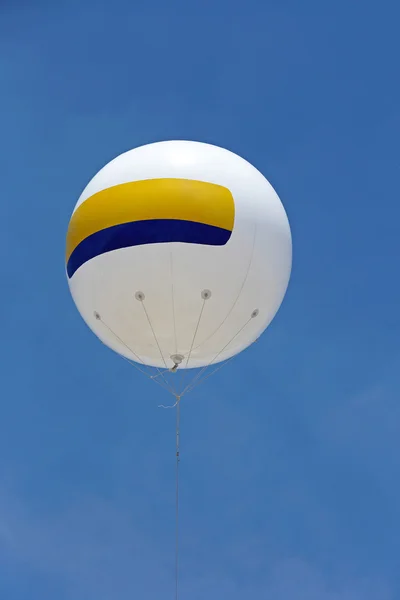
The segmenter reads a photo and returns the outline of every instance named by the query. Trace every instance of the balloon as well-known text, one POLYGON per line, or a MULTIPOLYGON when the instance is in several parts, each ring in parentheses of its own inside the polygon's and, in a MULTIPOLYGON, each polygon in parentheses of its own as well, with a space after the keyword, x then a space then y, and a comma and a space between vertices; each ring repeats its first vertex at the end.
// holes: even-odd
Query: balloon
POLYGON ((75 207, 68 228, 66 247, 66 271, 72 297, 85 322, 104 344, 128 359, 154 367, 175 369, 201 367, 228 359, 252 344, 271 322, 280 306, 289 282, 292 258, 292 245, 290 227, 285 211, 274 189, 260 172, 245 160, 230 151, 206 143, 183 141, 166 141, 146 145, 121 154, 101 169, 83 191, 75 207))

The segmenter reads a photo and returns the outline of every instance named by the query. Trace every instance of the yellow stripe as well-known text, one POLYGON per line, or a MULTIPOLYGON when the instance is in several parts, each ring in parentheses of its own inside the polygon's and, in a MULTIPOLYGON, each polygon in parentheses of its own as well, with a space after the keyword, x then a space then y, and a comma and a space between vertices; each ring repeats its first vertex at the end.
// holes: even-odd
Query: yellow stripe
POLYGON ((233 196, 227 188, 216 184, 194 180, 182 179, 149 179, 121 184, 108 188, 97 193, 85 200, 72 215, 67 234, 66 253, 67 261, 75 248, 87 237, 103 229, 128 222, 156 219, 174 219, 192 221, 218 227, 232 231, 234 223, 235 211, 233 196))

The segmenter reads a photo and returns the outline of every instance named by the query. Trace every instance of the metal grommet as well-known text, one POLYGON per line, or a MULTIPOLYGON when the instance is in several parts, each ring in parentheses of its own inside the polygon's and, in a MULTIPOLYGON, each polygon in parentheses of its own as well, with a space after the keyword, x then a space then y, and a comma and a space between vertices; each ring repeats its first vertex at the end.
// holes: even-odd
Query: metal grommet
POLYGON ((202 299, 207 300, 211 297, 212 294, 210 290, 208 289, 204 289, 201 293, 201 295, 202 299))
POLYGON ((174 364, 177 365, 181 364, 184 359, 184 356, 180 354, 173 354, 175 355, 171 355, 170 357, 174 364))
POLYGON ((251 314, 251 318, 254 318, 258 316, 259 314, 259 309, 255 309, 251 314))
POLYGON ((137 301, 143 302, 145 298, 145 294, 143 292, 139 291, 138 290, 135 294, 135 297, 137 301))
POLYGON ((170 372, 175 373, 182 362, 184 358, 184 356, 179 354, 175 354, 170 356, 171 360, 173 361, 174 365, 173 367, 169 369, 170 372))

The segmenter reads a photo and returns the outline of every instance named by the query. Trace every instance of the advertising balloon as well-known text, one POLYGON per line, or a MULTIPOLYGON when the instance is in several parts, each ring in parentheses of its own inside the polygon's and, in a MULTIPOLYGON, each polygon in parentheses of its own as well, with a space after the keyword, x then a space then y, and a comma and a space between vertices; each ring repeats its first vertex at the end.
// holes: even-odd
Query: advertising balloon
POLYGON ((66 244, 66 271, 72 297, 83 319, 102 342, 121 355, 138 363, 160 368, 188 369, 217 363, 236 355, 255 341, 269 325, 281 304, 289 282, 292 258, 291 234, 288 219, 280 199, 266 178, 246 160, 227 150, 206 143, 183 141, 166 141, 145 145, 121 154, 101 169, 83 191, 75 207, 69 225, 66 244))

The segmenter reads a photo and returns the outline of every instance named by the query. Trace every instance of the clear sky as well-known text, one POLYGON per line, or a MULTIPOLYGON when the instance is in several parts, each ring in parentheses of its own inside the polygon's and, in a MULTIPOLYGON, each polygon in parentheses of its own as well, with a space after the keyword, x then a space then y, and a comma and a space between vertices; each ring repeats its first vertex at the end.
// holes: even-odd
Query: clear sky
POLYGON ((181 519, 181 600, 395 600, 400 598, 400 429, 399 140, 400 133, 399 34, 400 5, 394 0, 302 0, 227 0, 135 3, 131 0, 3 0, 0 5, 1 334, 0 503, 0 597, 8 600, 161 600, 174 598, 174 413, 156 408, 165 399, 163 392, 102 345, 84 325, 70 297, 64 270, 65 233, 72 208, 86 183, 106 162, 127 149, 160 139, 193 139, 222 145, 245 157, 266 175, 279 193, 290 217, 294 244, 294 264, 290 288, 280 312, 260 342, 192 394, 182 406, 181 519))

